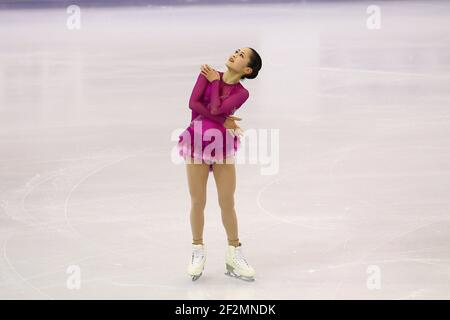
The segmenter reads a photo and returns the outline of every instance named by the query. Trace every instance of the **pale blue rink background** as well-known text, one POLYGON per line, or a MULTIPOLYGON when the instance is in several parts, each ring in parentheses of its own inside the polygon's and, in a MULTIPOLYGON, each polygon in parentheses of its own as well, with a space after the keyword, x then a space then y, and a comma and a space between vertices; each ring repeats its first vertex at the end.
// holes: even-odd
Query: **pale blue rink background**
POLYGON ((0 24, 0 299, 314 299, 415 299, 450 299, 450 19, 450 3, 443 1, 304 2, 297 4, 248 4, 115 7, 81 7, 81 30, 67 30, 65 5, 35 10, 17 2, 7 5, 2 1, 0 24), (243 130, 279 131, 279 154, 272 157, 279 170, 271 175, 263 175, 264 164, 237 163, 236 209, 240 236, 246 257, 256 271, 256 282, 249 283, 224 276, 226 237, 221 220, 213 174, 209 176, 204 239, 209 253, 203 277, 193 283, 185 271, 191 255, 190 201, 184 164, 173 162, 174 134, 187 127, 191 116, 187 101, 202 63, 225 72, 225 62, 235 48, 253 46, 263 56, 263 67, 257 79, 242 82, 250 92, 250 98, 238 112, 243 130), (373 3, 381 8, 381 30, 368 30, 366 8, 373 3), (81 269, 81 287, 77 291, 67 288, 68 268, 74 265, 81 269), (375 269, 380 288, 371 289, 375 269))

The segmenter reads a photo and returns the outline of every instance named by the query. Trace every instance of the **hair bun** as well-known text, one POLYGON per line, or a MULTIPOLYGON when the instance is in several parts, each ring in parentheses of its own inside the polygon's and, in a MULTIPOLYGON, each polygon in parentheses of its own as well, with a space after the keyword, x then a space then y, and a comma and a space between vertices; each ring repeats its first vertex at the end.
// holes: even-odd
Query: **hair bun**
POLYGON ((261 69, 262 65, 262 60, 260 56, 256 51, 255 49, 251 48, 252 54, 250 57, 250 61, 248 65, 248 67, 251 67, 252 69, 252 73, 248 75, 246 75, 242 78, 250 79, 253 79, 257 77, 260 69, 261 69))

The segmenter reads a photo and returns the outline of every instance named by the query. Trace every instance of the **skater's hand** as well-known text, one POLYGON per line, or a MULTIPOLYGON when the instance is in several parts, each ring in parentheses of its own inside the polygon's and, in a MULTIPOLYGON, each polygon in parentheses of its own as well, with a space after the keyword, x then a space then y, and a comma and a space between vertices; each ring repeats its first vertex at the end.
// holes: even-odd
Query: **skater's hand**
POLYGON ((201 73, 207 78, 209 82, 211 82, 215 80, 219 80, 220 79, 220 75, 217 71, 206 64, 202 65, 201 66, 201 73))
POLYGON ((230 115, 232 116, 228 116, 223 124, 226 129, 233 129, 233 130, 241 128, 236 124, 235 120, 236 121, 238 121, 243 120, 240 118, 235 116, 230 115))
POLYGON ((238 117, 231 115, 227 118, 228 121, 228 119, 233 121, 234 125, 236 125, 236 127, 235 128, 230 130, 231 134, 234 136, 243 137, 244 133, 243 129, 241 127, 237 126, 235 122, 236 120, 239 121, 243 119, 238 117))

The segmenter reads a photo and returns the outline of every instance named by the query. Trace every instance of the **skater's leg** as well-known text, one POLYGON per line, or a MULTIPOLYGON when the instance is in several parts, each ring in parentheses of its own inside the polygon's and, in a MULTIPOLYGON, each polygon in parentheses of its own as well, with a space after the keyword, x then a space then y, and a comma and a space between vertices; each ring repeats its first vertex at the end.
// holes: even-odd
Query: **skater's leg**
POLYGON ((206 202, 207 181, 209 172, 209 166, 204 163, 193 163, 193 159, 191 163, 186 164, 188 183, 191 200, 190 220, 193 240, 192 244, 203 244, 204 213, 206 202))
POLYGON ((236 187, 236 174, 234 161, 225 161, 225 163, 217 163, 213 164, 213 173, 217 188, 219 204, 221 212, 222 221, 228 237, 228 244, 234 246, 239 246, 238 230, 238 226, 234 200, 234 194, 236 187))

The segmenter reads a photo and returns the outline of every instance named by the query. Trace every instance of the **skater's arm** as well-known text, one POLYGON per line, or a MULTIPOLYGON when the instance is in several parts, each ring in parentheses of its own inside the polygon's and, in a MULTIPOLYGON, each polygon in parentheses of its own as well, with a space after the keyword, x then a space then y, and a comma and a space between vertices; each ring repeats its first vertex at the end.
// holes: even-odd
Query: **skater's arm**
POLYGON ((222 124, 226 121, 226 116, 220 115, 213 115, 200 100, 208 82, 207 78, 201 73, 200 73, 198 77, 195 85, 191 94, 189 102, 189 108, 217 123, 222 124))
POLYGON ((237 109, 248 99, 249 93, 247 89, 242 89, 238 92, 231 95, 222 101, 219 96, 219 80, 212 82, 211 100, 210 107, 212 115, 229 115, 233 113, 237 109))

